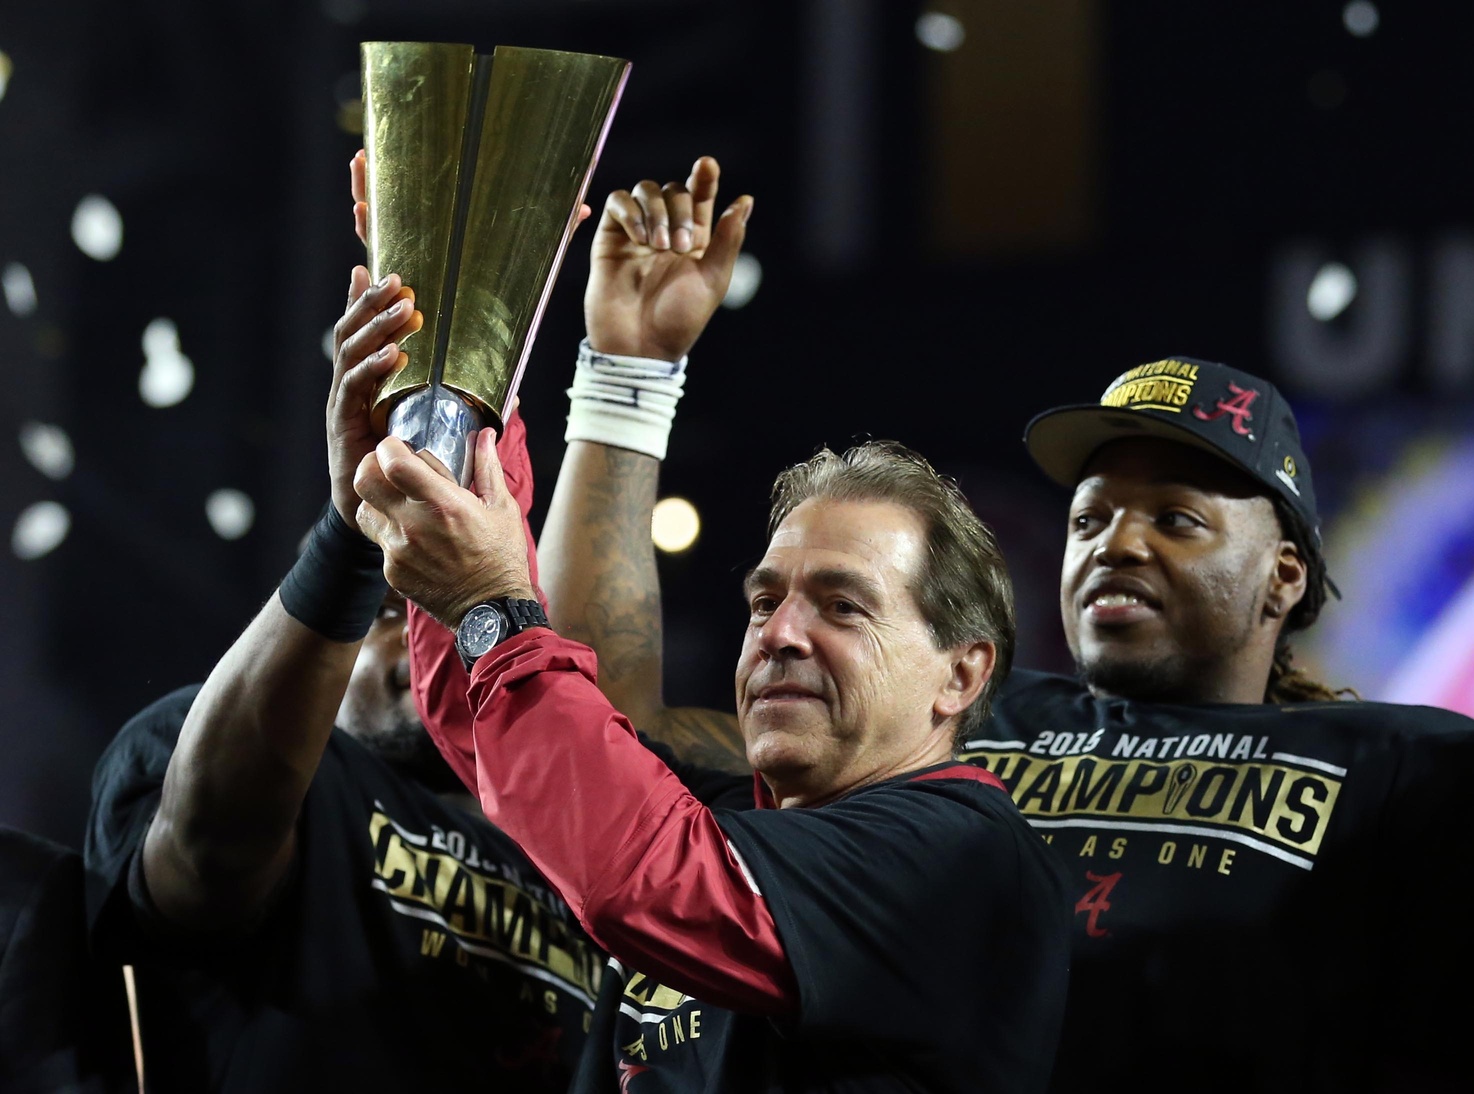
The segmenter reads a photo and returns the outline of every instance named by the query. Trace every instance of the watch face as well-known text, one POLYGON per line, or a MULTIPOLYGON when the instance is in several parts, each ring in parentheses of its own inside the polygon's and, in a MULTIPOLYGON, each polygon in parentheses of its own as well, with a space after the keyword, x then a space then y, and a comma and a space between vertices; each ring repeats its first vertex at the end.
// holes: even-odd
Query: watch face
POLYGON ((505 635, 508 628, 508 621, 501 609, 492 604, 479 604, 470 609, 463 618, 458 630, 463 653, 474 658, 486 653, 505 635))

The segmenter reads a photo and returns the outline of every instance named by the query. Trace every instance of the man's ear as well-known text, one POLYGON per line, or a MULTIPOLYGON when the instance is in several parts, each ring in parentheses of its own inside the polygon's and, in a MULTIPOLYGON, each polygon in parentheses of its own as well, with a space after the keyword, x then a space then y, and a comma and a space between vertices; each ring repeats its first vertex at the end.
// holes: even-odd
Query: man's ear
POLYGON ((1271 619, 1284 619, 1303 598, 1308 587, 1308 567, 1294 543, 1287 541, 1280 541, 1266 592, 1264 614, 1271 619))
POLYGON ((953 654, 949 675, 934 704, 934 713, 940 719, 945 720, 962 714, 977 700, 992 675, 996 662, 996 647, 992 641, 980 640, 969 645, 960 647, 953 654))

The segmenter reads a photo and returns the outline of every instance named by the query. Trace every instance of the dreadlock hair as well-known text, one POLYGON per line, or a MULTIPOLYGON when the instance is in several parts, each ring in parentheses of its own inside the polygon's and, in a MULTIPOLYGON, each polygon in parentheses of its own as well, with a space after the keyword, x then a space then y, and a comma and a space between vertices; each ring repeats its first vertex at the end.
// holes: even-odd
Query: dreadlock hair
POLYGON ((1334 689, 1310 677, 1292 663, 1293 653, 1288 641, 1290 634, 1307 629, 1315 623, 1327 599, 1329 584, 1325 559, 1316 537, 1302 516, 1280 497, 1272 495, 1271 500, 1284 536, 1292 542, 1307 566, 1306 593, 1289 613, 1277 641, 1265 697, 1265 702, 1282 703, 1317 701, 1335 701, 1344 697, 1360 699, 1356 691, 1350 688, 1334 689))

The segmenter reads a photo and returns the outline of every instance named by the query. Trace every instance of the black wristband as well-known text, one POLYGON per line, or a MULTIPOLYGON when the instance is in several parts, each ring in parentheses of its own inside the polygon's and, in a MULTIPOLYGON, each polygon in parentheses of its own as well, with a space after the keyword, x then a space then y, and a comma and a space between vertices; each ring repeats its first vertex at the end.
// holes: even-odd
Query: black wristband
POLYGON ((340 642, 357 642, 366 636, 378 613, 389 587, 383 576, 383 554, 379 547, 345 522, 331 501, 309 534, 304 550, 279 587, 278 594, 287 613, 321 636, 340 642))

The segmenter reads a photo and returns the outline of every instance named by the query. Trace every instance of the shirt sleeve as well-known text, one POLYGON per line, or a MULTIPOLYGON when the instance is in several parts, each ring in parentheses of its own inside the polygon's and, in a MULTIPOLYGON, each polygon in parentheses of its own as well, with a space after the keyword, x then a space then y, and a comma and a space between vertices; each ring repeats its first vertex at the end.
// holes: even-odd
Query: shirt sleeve
MULTIPOLYGON (((420 718, 450 767, 473 792, 476 786, 472 737, 472 712, 466 695, 470 679, 455 647, 453 634, 412 602, 408 605, 409 641, 411 656, 411 690, 420 718)), ((506 482, 520 509, 527 546, 530 575, 536 595, 546 612, 548 602, 539 585, 535 543, 528 518, 533 504, 533 479, 524 423, 519 410, 508 418, 497 449, 506 482)))
POLYGON ((92 799, 84 845, 87 927, 95 945, 116 943, 131 932, 137 914, 129 897, 130 863, 141 850, 149 825, 159 806, 165 774, 183 724, 198 689, 197 685, 176 691, 149 706, 125 724, 97 762, 93 775, 92 799))
POLYGON ((277 925, 276 908, 298 884, 295 865, 262 907, 262 915, 248 925, 221 930, 189 929, 166 919, 154 906, 143 875, 142 850, 149 828, 160 805, 164 780, 182 727, 200 685, 179 689, 152 704, 127 722, 100 758, 94 771, 92 801, 84 843, 86 928, 93 950, 125 963, 139 961, 227 967, 251 960, 260 948, 270 944, 271 928, 277 925))
POLYGON ((81 858, 73 851, 15 830, 0 828, 0 1002, 0 1089, 8 1091, 44 1091, 95 1092, 121 1090, 129 1069, 128 1020, 120 966, 90 958, 83 927, 83 868, 81 858))
POLYGON ((515 840, 574 910, 592 937, 616 958, 710 1004, 749 1013, 785 1014, 796 1002, 795 984, 771 913, 715 818, 658 756, 648 750, 595 685, 593 652, 540 627, 510 638, 478 661, 470 680, 471 750, 477 792, 487 817, 515 840))

